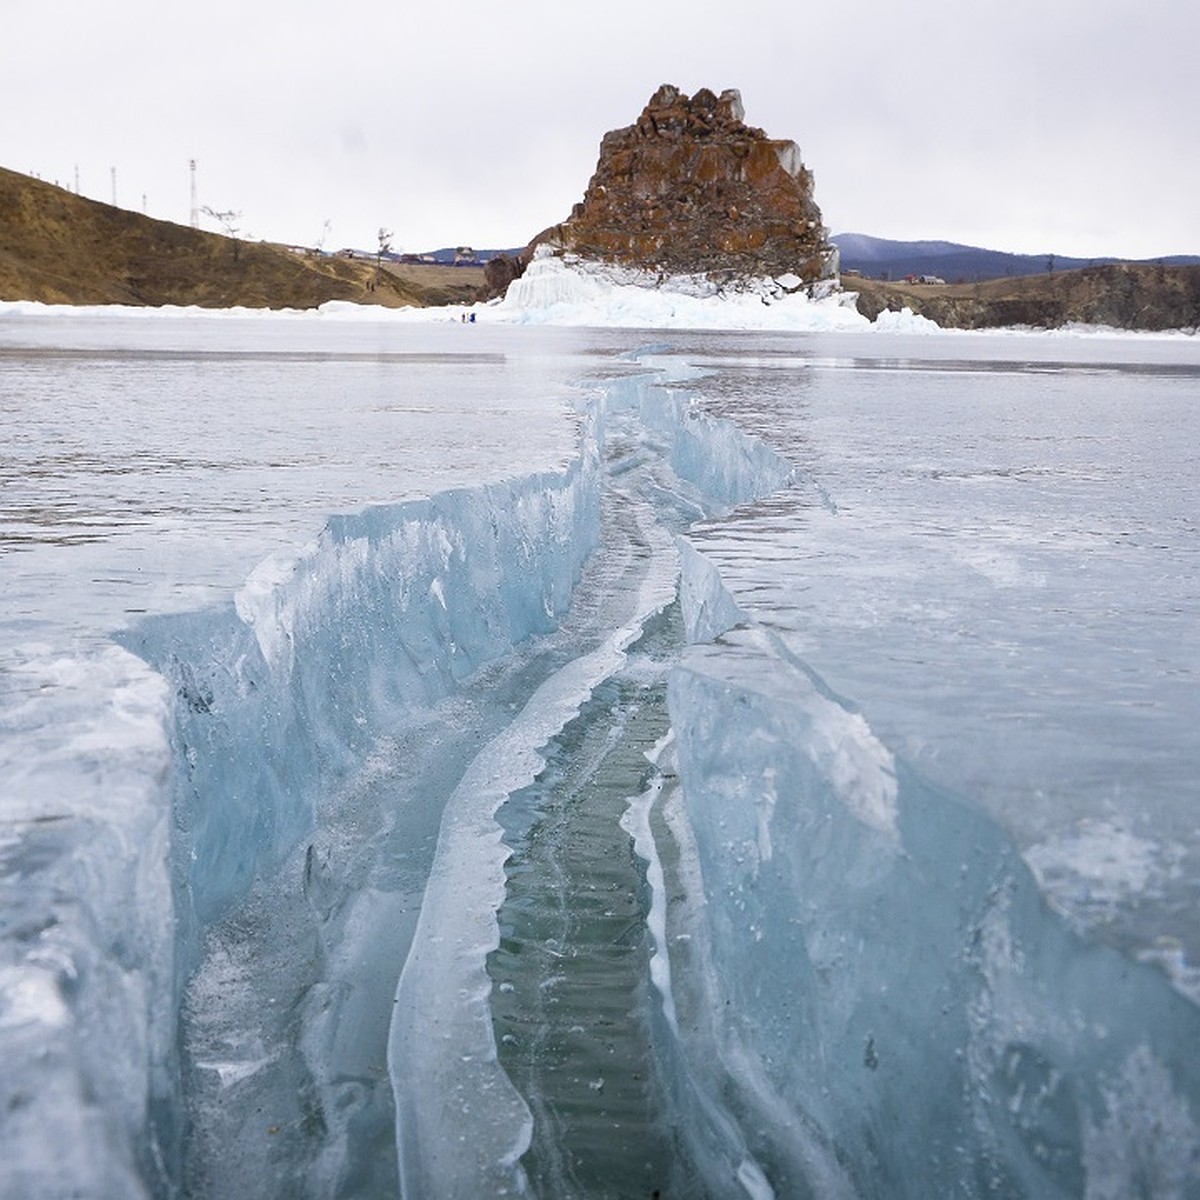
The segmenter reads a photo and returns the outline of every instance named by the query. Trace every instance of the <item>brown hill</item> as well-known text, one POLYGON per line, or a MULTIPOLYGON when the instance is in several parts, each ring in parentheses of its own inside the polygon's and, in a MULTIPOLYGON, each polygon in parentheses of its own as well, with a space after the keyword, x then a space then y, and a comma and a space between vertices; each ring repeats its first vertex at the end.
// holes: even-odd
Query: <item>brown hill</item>
POLYGON ((249 242, 154 219, 82 197, 61 188, 0 168, 0 299, 72 304, 189 305, 228 307, 310 308, 333 299, 389 306, 470 303, 483 283, 483 269, 385 263, 379 271, 373 259, 333 257, 262 242, 249 242))
POLYGON ((864 278, 842 277, 843 288, 858 293, 858 309, 873 320, 881 311, 908 308, 946 327, 972 329, 1018 325, 1049 329, 1079 323, 1148 331, 1176 329, 1196 331, 1200 326, 1200 265, 1177 266, 1127 263, 1089 267, 1076 270, 966 284, 887 283, 864 278))

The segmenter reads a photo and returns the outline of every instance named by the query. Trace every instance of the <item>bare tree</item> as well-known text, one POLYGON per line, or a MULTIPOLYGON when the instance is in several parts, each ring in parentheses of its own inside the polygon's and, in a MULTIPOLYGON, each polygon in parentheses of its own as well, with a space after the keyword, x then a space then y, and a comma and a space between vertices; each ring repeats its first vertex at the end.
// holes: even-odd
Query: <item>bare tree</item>
POLYGON ((229 237, 236 237, 240 227, 241 212, 235 211, 219 211, 204 205, 200 211, 220 224, 225 235, 229 237))
POLYGON ((375 286, 377 287, 381 277, 383 256, 391 252, 391 239, 393 235, 391 231, 381 226, 377 235, 378 240, 377 259, 375 278, 375 286))
POLYGON ((238 237, 242 213, 236 210, 219 211, 204 205, 200 211, 219 223, 224 234, 233 241, 233 258, 237 263, 240 253, 240 242, 238 237))

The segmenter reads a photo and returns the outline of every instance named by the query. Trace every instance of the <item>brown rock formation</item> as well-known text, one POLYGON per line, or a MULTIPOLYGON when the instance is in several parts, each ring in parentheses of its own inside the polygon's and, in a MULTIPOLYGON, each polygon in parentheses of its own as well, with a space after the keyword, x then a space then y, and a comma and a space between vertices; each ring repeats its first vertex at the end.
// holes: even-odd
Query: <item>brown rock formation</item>
POLYGON ((529 260, 524 256, 516 257, 506 254, 499 254, 488 261, 484 268, 485 285, 482 294, 486 298, 503 295, 510 283, 522 274, 529 260))
POLYGON ((635 124, 604 135, 599 160, 582 202, 575 206, 569 219, 538 239, 586 258, 678 273, 702 273, 718 280, 793 274, 806 283, 836 275, 836 250, 829 244, 813 194, 813 181, 794 142, 771 139, 760 129, 744 125, 740 94, 731 88, 718 96, 704 88, 690 99, 670 84, 658 89, 635 124))

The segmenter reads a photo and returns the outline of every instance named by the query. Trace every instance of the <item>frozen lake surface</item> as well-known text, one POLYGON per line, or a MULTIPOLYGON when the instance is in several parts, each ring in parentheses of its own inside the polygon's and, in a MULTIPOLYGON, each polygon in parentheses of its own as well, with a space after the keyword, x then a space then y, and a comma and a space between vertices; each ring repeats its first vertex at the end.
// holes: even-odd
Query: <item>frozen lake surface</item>
POLYGON ((576 337, 554 329, 536 336, 446 324, 411 330, 376 323, 247 315, 139 316, 21 316, 0 324, 4 361, 2 544, 22 555, 11 579, 29 584, 4 615, 91 632, 125 624, 129 613, 173 611, 221 600, 268 554, 288 553, 317 534, 330 514, 561 465, 575 453, 576 441, 567 382, 579 369, 570 356, 576 337))
POLYGON ((5 1064, 0 1195, 559 1196, 1200 1196, 1200 823, 1196 816, 1200 707, 1200 347, 1194 338, 521 328, 308 316, 17 312, 0 313, 0 1048, 5 1064))
POLYGON ((1200 745, 1190 733, 1200 716, 1200 428, 1196 349, 1136 341, 955 336, 904 342, 886 356, 874 347, 824 347, 799 354, 784 341, 687 355, 714 373, 693 385, 704 410, 727 415, 780 449, 799 468, 798 485, 691 535, 737 597, 837 692, 857 705, 889 748, 925 776, 977 804, 1009 829, 1062 906, 1134 949, 1185 944, 1190 962, 1200 962, 1200 866, 1196 803, 1200 745))

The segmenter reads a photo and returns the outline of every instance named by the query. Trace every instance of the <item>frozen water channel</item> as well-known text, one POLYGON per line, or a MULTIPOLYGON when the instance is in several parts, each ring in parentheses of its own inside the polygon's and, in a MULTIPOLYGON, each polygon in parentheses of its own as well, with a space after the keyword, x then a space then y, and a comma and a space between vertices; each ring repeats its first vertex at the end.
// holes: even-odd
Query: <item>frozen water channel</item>
POLYGON ((1200 1196, 1198 685, 1200 350, 1194 339, 616 331, 403 323, 320 316, 21 312, 0 318, 0 1157, 0 1195, 189 1196, 1200 1196))

